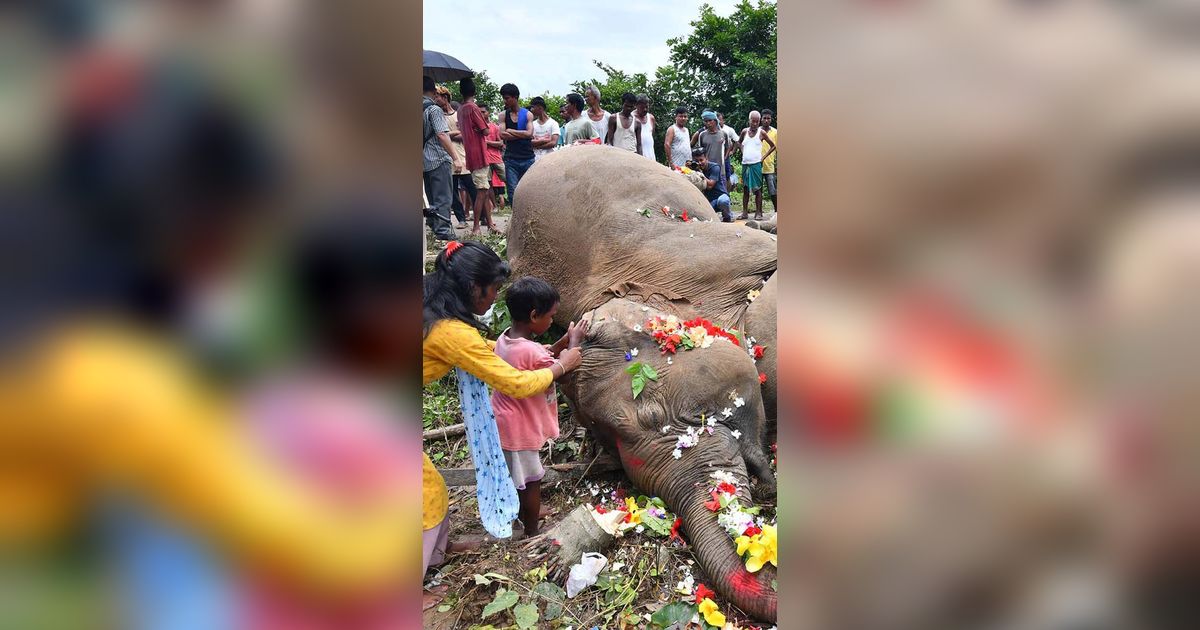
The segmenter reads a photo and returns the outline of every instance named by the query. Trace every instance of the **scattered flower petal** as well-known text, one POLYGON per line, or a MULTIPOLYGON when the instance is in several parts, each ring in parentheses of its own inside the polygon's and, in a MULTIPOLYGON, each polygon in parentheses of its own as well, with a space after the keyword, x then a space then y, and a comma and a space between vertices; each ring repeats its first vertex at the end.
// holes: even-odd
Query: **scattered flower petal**
POLYGON ((682 456, 682 450, 678 448, 677 448, 673 450, 672 454, 674 459, 680 459, 682 456))
POLYGON ((732 409, 728 408, 724 408, 726 409, 723 409, 722 414, 723 415, 727 418, 732 417, 733 413, 732 409))
POLYGON ((740 431, 735 429, 731 432, 732 436, 736 439, 740 439, 740 438, 742 434, 740 431))
POLYGON ((741 397, 739 397, 733 400, 735 406, 740 408, 741 407, 745 405, 745 400, 741 397))

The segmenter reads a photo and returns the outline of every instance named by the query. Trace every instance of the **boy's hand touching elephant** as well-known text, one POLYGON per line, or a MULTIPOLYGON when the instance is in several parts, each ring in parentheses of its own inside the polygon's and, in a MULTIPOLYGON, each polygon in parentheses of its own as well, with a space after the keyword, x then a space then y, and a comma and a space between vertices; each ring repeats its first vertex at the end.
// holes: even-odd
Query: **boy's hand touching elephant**
POLYGON ((567 335, 569 348, 577 348, 581 346, 584 339, 586 339, 589 326, 589 322, 582 319, 569 324, 567 335))

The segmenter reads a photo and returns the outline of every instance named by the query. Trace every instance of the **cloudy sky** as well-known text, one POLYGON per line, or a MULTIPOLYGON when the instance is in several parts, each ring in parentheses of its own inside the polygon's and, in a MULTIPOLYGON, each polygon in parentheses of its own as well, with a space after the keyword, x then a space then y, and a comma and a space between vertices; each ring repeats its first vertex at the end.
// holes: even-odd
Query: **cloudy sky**
MULTIPOLYGON (((668 38, 687 34, 703 0, 646 0, 629 3, 516 4, 499 0, 426 0, 424 4, 424 48, 455 56, 474 70, 484 70, 498 85, 513 81, 525 96, 547 92, 565 95, 573 81, 602 76, 591 60, 597 59, 629 73, 644 72, 651 76, 656 68, 669 60, 668 38)), ((739 0, 706 0, 719 15, 729 15, 739 0)))

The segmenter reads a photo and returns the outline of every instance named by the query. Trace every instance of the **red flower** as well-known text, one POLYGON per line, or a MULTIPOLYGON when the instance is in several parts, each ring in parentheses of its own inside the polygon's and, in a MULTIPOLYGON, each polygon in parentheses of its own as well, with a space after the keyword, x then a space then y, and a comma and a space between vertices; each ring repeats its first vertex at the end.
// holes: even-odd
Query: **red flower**
POLYGON ((748 537, 763 533, 762 531, 758 526, 750 525, 743 531, 743 535, 748 537))
POLYGON ((753 355, 756 360, 763 358, 764 353, 765 349, 760 345, 756 345, 752 347, 754 355, 753 355))
POLYGON ((711 490, 710 494, 712 498, 703 505, 711 511, 716 512, 721 509, 719 497, 716 490, 711 490))
POLYGON ((681 218, 683 222, 687 222, 689 221, 688 216, 686 209, 682 211, 681 218))
POLYGON ((702 584, 698 584, 695 590, 695 601, 698 603, 702 601, 706 598, 711 598, 715 596, 715 592, 702 584))
POLYGON ((737 490, 735 486, 734 486, 728 482, 722 482, 717 486, 717 490, 724 493, 731 494, 736 494, 737 490))
POLYGON ((600 514, 606 514, 609 510, 605 508, 605 507, 601 505, 597 505, 595 508, 595 511, 600 514))
POLYGON ((764 384, 767 380, 767 375, 764 373, 759 373, 759 375, 758 379, 760 384, 764 384))
POLYGON ((674 521, 671 530, 669 540, 675 539, 679 539, 682 544, 684 542, 679 532, 682 522, 681 518, 677 517, 674 521))
POLYGON ((632 517, 632 513, 626 513, 625 518, 624 516, 623 522, 627 523, 631 521, 632 517))

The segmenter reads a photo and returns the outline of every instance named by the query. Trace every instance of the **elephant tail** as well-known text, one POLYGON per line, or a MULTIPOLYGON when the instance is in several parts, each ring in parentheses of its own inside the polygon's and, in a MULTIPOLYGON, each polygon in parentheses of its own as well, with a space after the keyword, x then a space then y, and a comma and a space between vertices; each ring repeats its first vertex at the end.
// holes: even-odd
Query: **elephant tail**
POLYGON ((714 589, 734 605, 759 620, 776 624, 777 606, 777 593, 772 583, 776 577, 776 568, 768 564, 755 574, 747 571, 741 558, 737 555, 733 540, 717 522, 716 514, 704 506, 706 497, 701 487, 693 487, 684 493, 674 507, 678 516, 682 519, 682 529, 687 538, 700 565, 714 583, 714 589))

